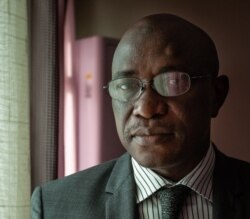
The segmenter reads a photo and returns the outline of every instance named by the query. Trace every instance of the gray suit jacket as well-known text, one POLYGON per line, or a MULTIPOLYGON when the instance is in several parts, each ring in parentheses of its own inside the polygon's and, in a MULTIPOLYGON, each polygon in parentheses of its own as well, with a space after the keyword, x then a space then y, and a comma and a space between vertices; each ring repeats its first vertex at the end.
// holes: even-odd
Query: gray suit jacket
MULTIPOLYGON (((32 196, 32 219, 87 219, 134 219, 138 218, 135 197, 136 189, 129 155, 125 154, 117 160, 110 161, 106 163, 72 175, 63 179, 57 180, 36 188, 32 196)), ((216 150, 216 161, 214 175, 214 192, 213 197, 214 201, 213 214, 213 219, 250 219, 250 164, 225 156, 216 150)))

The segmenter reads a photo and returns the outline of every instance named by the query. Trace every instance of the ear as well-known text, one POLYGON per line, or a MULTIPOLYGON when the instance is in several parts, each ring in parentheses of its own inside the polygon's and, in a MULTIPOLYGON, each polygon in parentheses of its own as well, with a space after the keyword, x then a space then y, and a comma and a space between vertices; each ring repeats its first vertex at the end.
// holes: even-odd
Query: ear
POLYGON ((219 110, 223 104, 227 96, 229 89, 229 81, 227 76, 223 75, 221 75, 214 79, 213 83, 212 87, 213 86, 212 102, 211 117, 215 118, 218 114, 219 110))

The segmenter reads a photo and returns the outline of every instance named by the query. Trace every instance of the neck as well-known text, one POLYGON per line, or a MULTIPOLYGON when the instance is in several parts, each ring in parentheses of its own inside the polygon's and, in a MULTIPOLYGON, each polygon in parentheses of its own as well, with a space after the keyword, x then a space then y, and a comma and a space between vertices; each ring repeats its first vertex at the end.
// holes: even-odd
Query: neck
POLYGON ((190 159, 187 159, 177 163, 175 163, 171 165, 167 165, 161 168, 153 168, 152 170, 158 174, 169 180, 174 181, 172 182, 177 182, 183 178, 195 168, 201 161, 206 155, 208 151, 210 144, 210 143, 205 147, 203 147, 203 151, 202 149, 196 156, 191 156, 190 159))

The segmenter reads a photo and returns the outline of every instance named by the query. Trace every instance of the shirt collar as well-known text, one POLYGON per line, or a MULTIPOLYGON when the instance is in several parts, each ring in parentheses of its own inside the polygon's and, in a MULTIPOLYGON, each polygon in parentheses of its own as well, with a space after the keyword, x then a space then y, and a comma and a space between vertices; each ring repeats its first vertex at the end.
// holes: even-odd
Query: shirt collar
POLYGON ((179 181, 175 183, 169 180, 164 178, 153 171, 138 164, 134 158, 132 158, 132 164, 134 172, 135 181, 137 186, 137 204, 143 201, 156 192, 156 191, 165 186, 169 186, 168 187, 180 184, 185 185, 192 189, 195 192, 211 202, 212 202, 212 180, 213 172, 215 161, 215 153, 213 148, 211 144, 210 144, 209 148, 205 156, 192 171, 179 181))

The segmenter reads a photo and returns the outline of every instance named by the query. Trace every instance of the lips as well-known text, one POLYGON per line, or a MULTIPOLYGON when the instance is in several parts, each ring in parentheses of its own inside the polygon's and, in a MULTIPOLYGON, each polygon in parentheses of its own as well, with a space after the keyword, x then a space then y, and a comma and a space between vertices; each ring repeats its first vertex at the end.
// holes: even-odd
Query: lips
POLYGON ((142 128, 138 129, 133 132, 132 133, 132 138, 136 143, 136 144, 145 146, 150 145, 156 145, 166 143, 173 139, 173 138, 175 135, 173 131, 167 130, 165 128, 161 128, 157 127, 158 128, 152 128, 150 129, 146 128, 142 128))

